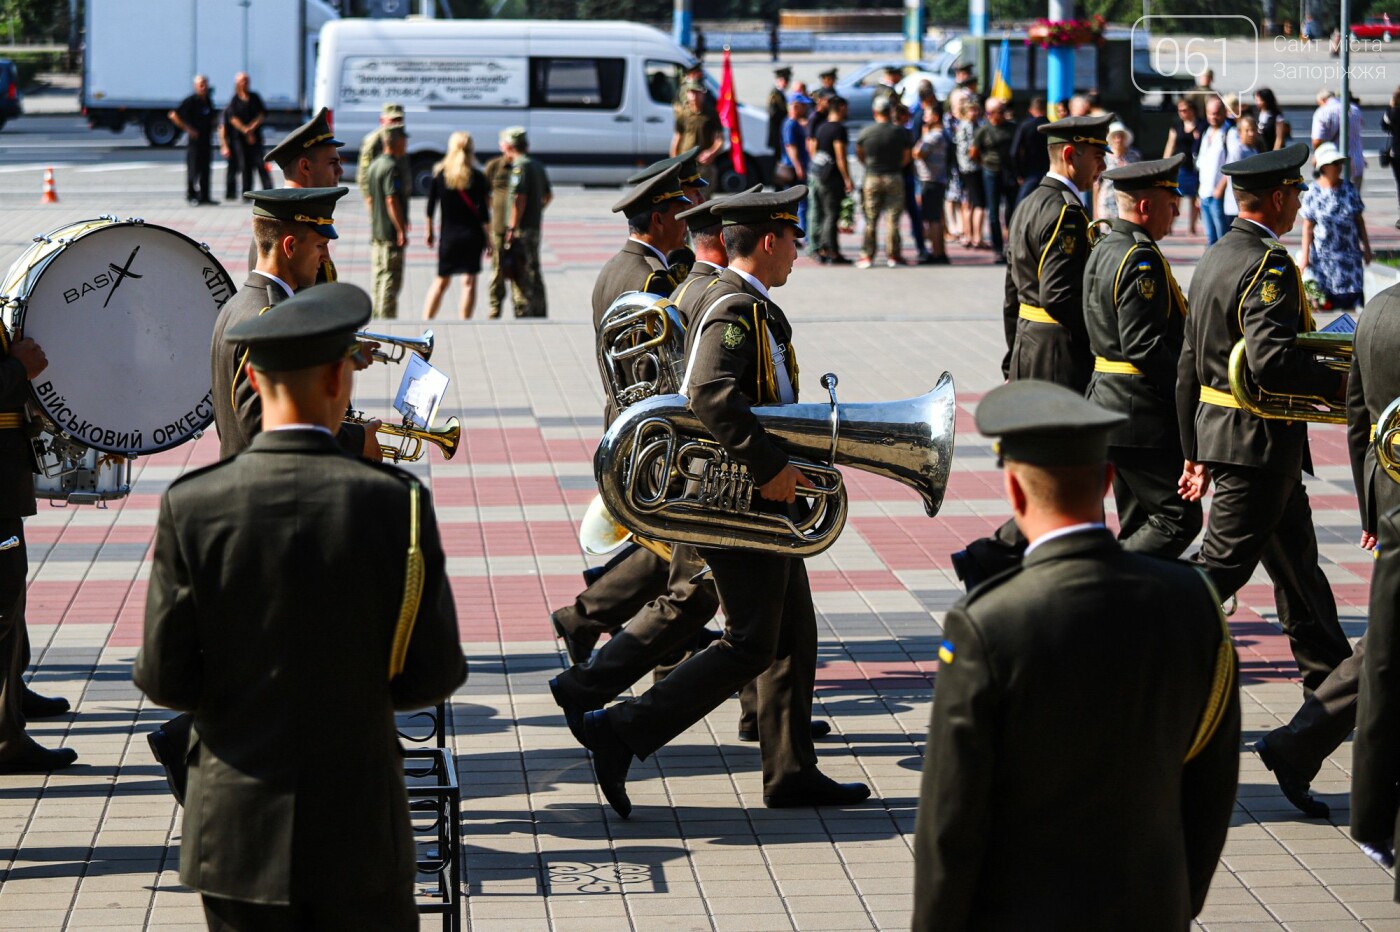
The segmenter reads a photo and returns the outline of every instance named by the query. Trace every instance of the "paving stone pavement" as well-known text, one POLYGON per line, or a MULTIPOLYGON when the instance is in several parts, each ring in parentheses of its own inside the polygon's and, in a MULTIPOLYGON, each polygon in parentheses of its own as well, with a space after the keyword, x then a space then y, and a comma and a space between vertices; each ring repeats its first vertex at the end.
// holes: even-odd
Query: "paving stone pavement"
MULTIPOLYGON (((621 223, 605 213, 616 192, 563 188, 547 216, 543 256, 552 316, 548 321, 435 321, 439 350, 433 361, 454 378, 441 412, 461 418, 464 442, 456 457, 413 467, 434 489, 471 677, 451 702, 452 742, 464 796, 466 923, 470 929, 805 930, 907 928, 914 885, 910 847, 942 614, 961 595, 947 554, 1003 521, 1000 485, 989 443, 971 427, 976 400, 999 381, 1001 275, 986 254, 955 250, 953 267, 863 271, 819 267, 805 259, 778 296, 794 320, 809 393, 821 371, 836 371, 846 400, 888 400, 925 392, 945 368, 957 377, 960 409, 953 476, 942 515, 928 520, 912 493, 886 480, 848 472, 853 517, 839 543, 809 563, 821 633, 816 712, 835 727, 819 747, 823 769, 837 779, 869 781, 877 798, 849 810, 770 811, 761 807, 758 750, 735 740, 737 707, 728 703, 632 772, 633 819, 617 820, 597 793, 587 755, 571 738, 545 684, 563 664, 546 612, 571 601, 589 562, 576 543, 576 523, 593 494, 591 460, 602 417, 588 306, 593 276, 621 240, 621 223)), ((139 462, 134 494, 106 509, 45 507, 26 525, 31 555, 29 612, 36 688, 73 699, 77 713, 30 729, 43 744, 77 749, 79 766, 48 776, 0 776, 0 927, 26 930, 202 927, 198 898, 178 883, 180 816, 145 745, 144 734, 169 714, 147 703, 129 682, 139 638, 158 495, 180 473, 218 458, 213 434, 139 462)), ((1233 826, 1200 928, 1400 929, 1400 908, 1390 901, 1393 877, 1362 856, 1346 836, 1350 743, 1331 758, 1315 785, 1334 808, 1331 821, 1306 820, 1291 809, 1257 759, 1245 749, 1233 826)), ((33 234, 97 214, 137 215, 208 242, 240 283, 248 235, 242 206, 185 207, 178 167, 59 173, 60 205, 36 206, 42 168, 0 174, 0 270, 8 266, 33 234)), ((1308 480, 1324 565, 1351 637, 1364 631, 1370 558, 1354 546, 1359 530, 1341 428, 1313 428, 1318 477, 1308 480)), ((1261 572, 1244 591, 1232 625, 1242 659, 1246 743, 1291 716, 1301 698, 1290 653, 1276 622, 1270 586, 1261 572)), ((368 285, 370 248, 362 204, 342 201, 334 254, 344 279, 368 285)), ((377 365, 360 377, 355 403, 370 413, 386 412, 400 371, 377 365)), ((1374 243, 1396 245, 1394 188, 1368 184, 1374 243)), ((403 308, 420 308, 435 263, 421 243, 411 248, 403 308)), ((1184 283, 1203 241, 1180 236, 1166 245, 1184 283)), ((406 319, 383 327, 415 335, 425 325, 406 319)), ((328 761, 327 774, 355 762, 328 761)))

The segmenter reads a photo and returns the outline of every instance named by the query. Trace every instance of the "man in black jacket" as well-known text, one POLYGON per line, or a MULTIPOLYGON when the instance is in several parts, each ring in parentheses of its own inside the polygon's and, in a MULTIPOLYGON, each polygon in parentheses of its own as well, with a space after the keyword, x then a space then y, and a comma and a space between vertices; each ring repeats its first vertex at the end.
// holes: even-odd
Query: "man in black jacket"
POLYGON ((262 397, 262 429, 244 454, 179 478, 162 497, 147 602, 143 646, 132 673, 135 683, 153 702, 193 714, 190 779, 180 858, 182 881, 201 893, 211 929, 418 929, 413 890, 415 859, 395 712, 430 706, 451 695, 467 675, 430 495, 409 472, 344 455, 333 437, 349 398, 358 347, 353 333, 370 318, 370 298, 356 287, 335 282, 305 290, 267 314, 231 327, 224 338, 247 347, 251 382, 262 397), (326 766, 346 764, 328 781, 326 766))

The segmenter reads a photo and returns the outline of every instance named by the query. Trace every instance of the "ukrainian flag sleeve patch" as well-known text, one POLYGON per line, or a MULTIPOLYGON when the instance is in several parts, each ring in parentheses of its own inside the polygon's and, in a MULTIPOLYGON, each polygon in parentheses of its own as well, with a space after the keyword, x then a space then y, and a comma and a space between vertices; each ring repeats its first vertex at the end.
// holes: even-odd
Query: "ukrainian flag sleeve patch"
POLYGON ((955 647, 952 641, 944 639, 941 644, 938 650, 938 659, 943 664, 951 664, 955 656, 955 647))

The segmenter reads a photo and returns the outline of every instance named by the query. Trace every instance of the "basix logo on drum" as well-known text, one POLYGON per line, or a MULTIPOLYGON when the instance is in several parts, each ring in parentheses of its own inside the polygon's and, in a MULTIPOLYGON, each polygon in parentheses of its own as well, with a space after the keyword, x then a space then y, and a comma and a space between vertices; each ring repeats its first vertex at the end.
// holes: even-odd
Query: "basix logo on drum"
POLYGON ((143 275, 132 272, 132 266, 141 247, 139 245, 133 248, 124 265, 119 265, 114 262, 109 263, 108 270, 100 273, 78 287, 67 289, 63 292, 65 303, 70 304, 93 292, 97 292, 104 288, 108 289, 106 298, 103 303, 103 308, 107 307, 113 295, 126 278, 141 279, 143 275))

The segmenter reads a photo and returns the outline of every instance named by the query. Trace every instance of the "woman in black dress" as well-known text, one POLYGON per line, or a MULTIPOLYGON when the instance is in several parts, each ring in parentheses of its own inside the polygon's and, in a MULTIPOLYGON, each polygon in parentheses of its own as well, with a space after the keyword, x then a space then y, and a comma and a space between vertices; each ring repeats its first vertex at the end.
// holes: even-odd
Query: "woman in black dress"
POLYGON ((490 195, 485 176, 474 164, 474 149, 471 134, 460 130, 449 137, 447 156, 435 167, 427 202, 427 245, 435 244, 434 218, 440 204, 442 219, 438 255, 437 277, 429 288, 424 309, 424 319, 434 319, 452 276, 464 275, 460 313, 461 319, 470 319, 474 308, 477 276, 481 268, 483 252, 489 250, 489 209, 490 195))

